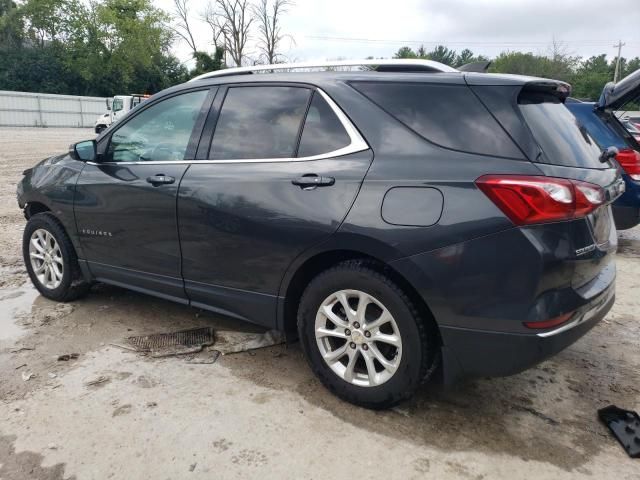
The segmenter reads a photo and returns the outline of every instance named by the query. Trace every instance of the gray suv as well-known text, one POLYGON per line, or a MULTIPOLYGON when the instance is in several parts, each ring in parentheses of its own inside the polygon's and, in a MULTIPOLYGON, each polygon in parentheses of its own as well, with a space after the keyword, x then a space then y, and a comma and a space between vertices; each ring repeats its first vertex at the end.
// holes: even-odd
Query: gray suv
POLYGON ((432 64, 382 62, 366 71, 278 72, 278 67, 233 69, 207 75, 153 96, 96 139, 72 145, 68 154, 51 157, 26 171, 18 187, 18 202, 28 220, 22 245, 28 274, 43 296, 68 302, 87 292, 92 281, 106 282, 298 336, 313 372, 332 392, 351 402, 370 408, 386 408, 410 396, 428 378, 438 375, 446 384, 467 376, 515 374, 570 345, 602 319, 614 303, 616 233, 609 206, 623 191, 621 175, 563 104, 570 90, 568 84, 539 78, 459 72, 432 64))

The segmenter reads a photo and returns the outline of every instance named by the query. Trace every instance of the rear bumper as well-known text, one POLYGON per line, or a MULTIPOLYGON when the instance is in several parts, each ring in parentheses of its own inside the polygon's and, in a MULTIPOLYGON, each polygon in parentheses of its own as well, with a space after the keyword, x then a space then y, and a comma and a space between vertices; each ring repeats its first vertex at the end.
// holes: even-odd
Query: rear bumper
POLYGON ((614 258, 617 242, 615 228, 611 225, 609 241, 597 246, 585 220, 575 221, 516 228, 392 262, 391 266, 411 282, 426 303, 438 325, 443 347, 443 374, 446 383, 453 383, 457 378, 475 376, 502 376, 517 373, 545 359, 570 345, 602 319, 613 305, 616 271, 614 258), (527 328, 526 323, 548 321, 571 312, 570 320, 553 330, 534 330, 527 328))
POLYGON ((537 333, 519 334, 448 327, 440 327, 443 346, 444 382, 450 384, 461 378, 483 376, 507 376, 521 372, 556 354, 574 343, 604 318, 614 304, 615 298, 615 290, 613 284, 600 295, 577 313, 572 320, 557 328, 537 333))

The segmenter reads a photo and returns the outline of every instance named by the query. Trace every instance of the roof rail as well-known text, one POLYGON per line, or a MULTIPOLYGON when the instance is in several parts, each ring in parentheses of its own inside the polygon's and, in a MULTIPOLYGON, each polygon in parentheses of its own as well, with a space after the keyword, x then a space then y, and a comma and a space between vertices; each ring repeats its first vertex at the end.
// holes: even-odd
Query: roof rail
POLYGON ((435 61, 418 59, 368 59, 364 60, 348 60, 317 62, 283 63, 283 64, 260 65, 230 68, 205 73, 193 78, 189 81, 194 81, 207 78, 244 74, 263 73, 272 73, 278 71, 286 71, 302 69, 318 69, 322 68, 326 69, 350 67, 367 67, 368 70, 392 72, 457 72, 458 70, 449 66, 435 61))

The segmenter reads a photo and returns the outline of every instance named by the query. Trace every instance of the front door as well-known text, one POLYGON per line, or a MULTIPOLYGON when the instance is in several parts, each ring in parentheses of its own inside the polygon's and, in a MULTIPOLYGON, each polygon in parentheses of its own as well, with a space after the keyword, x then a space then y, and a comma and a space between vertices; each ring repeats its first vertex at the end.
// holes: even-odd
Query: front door
POLYGON ((209 92, 205 89, 188 92, 154 102, 120 125, 98 146, 99 162, 87 164, 81 174, 76 188, 75 215, 83 253, 94 276, 100 280, 159 295, 178 301, 186 302, 180 271, 180 250, 176 214, 176 201, 179 184, 188 166, 184 161, 189 155, 188 149, 194 150, 193 132, 202 124, 205 100, 209 92))
POLYGON ((369 148, 335 104, 321 91, 293 85, 259 85, 232 86, 219 92, 210 115, 216 125, 211 144, 207 143, 203 154, 200 146, 198 156, 184 176, 179 192, 178 213, 183 259, 185 288, 193 304, 267 326, 274 327, 278 290, 286 269, 301 252, 326 238, 337 229, 352 204, 372 158, 369 148))

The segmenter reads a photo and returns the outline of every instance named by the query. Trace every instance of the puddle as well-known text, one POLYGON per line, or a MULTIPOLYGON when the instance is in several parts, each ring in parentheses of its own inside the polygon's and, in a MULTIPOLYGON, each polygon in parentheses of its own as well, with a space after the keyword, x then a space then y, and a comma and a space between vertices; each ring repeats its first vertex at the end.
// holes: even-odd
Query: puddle
POLYGON ((26 329, 18 325, 16 321, 22 316, 30 313, 34 302, 39 295, 39 292, 29 284, 26 284, 18 288, 7 289, 0 293, 0 341, 10 339, 16 338, 26 333, 26 329))

